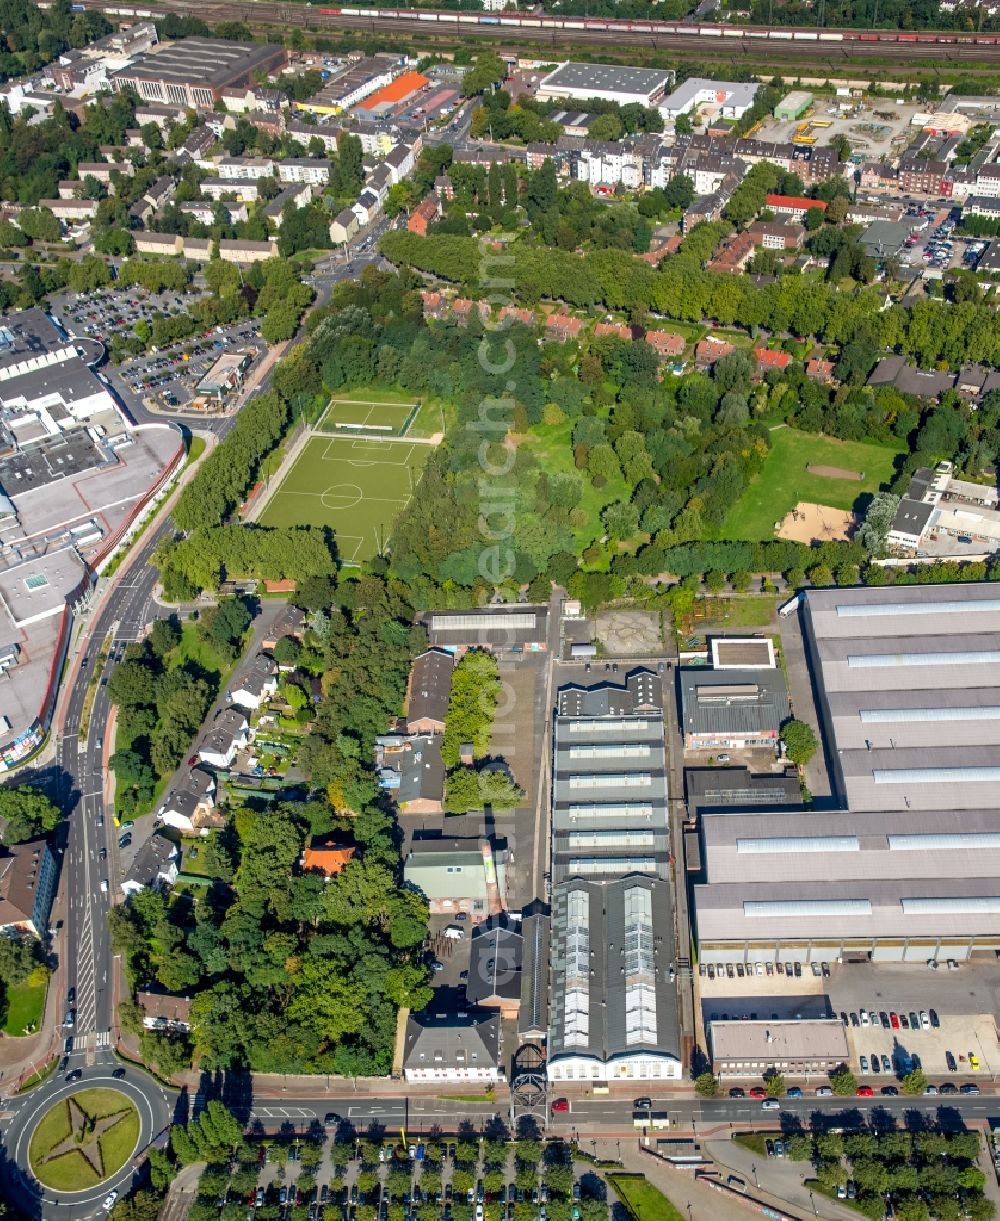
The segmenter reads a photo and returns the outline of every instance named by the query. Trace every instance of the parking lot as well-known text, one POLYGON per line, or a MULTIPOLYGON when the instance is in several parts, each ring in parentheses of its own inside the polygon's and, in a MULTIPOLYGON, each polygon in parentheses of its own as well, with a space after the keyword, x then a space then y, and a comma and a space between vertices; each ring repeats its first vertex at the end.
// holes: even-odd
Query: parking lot
POLYGON ((217 328, 174 345, 125 362, 115 372, 131 392, 155 408, 167 411, 189 408, 196 395, 196 387, 218 358, 225 353, 253 347, 256 361, 266 352, 266 344, 259 337, 259 324, 255 319, 225 329, 217 328))
POLYGON ((172 317, 187 313, 192 298, 173 291, 151 293, 137 285, 121 289, 108 288, 98 289, 84 295, 60 294, 52 298, 52 312, 70 334, 92 337, 109 344, 112 336, 133 331, 138 323, 145 322, 150 325, 155 317, 172 317))
POLYGON ((989 1079, 1000 1070, 1000 1054, 994 1020, 991 1015, 939 1015, 936 1010, 893 1010, 858 1012, 858 1025, 853 1024, 855 1011, 848 1013, 849 1023, 847 1033, 854 1066, 862 1076, 877 1073, 901 1076, 910 1068, 920 1067, 932 1082, 955 1075, 965 1080, 989 1079), (868 1026, 861 1025, 861 1016, 867 1016, 868 1026), (882 1018, 883 1012, 890 1025, 887 1029, 882 1018))

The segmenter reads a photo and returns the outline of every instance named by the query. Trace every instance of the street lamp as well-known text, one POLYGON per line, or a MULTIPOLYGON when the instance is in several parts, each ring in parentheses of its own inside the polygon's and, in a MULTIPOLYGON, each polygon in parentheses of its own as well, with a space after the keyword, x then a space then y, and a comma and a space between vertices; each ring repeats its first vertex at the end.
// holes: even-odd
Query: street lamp
POLYGON ((752 1164, 751 1169, 754 1181, 755 1188, 759 1188, 759 1182, 757 1176, 757 1168, 755 1164, 752 1164))

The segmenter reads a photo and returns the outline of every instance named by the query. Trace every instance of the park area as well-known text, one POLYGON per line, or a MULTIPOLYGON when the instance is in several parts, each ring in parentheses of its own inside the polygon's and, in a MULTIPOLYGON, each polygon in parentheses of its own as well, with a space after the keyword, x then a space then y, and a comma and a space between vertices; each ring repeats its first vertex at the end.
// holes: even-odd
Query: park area
POLYGON ((44 1009, 48 984, 48 970, 43 966, 37 966, 25 981, 19 984, 8 986, 6 992, 6 1015, 3 1028, 5 1034, 17 1037, 33 1034, 39 1030, 44 1009))
POLYGON ((105 1180, 119 1170, 134 1153, 140 1134, 139 1116, 134 1103, 118 1090, 101 1088, 80 1091, 54 1104, 42 1117, 35 1129, 29 1147, 29 1159, 34 1176, 45 1186, 64 1192, 85 1190, 105 1180))
POLYGON ((343 562, 354 565, 370 559, 385 548, 394 521, 412 497, 431 447, 400 440, 338 436, 310 438, 261 513, 260 523, 268 527, 311 526, 331 528, 335 532, 336 546, 343 562))
POLYGON ((860 499, 867 499, 893 478, 896 449, 862 442, 850 442, 804 432, 781 426, 770 433, 771 448, 763 468, 732 507, 720 533, 726 539, 764 540, 775 538, 775 523, 782 523, 781 535, 807 542, 846 537, 860 499))

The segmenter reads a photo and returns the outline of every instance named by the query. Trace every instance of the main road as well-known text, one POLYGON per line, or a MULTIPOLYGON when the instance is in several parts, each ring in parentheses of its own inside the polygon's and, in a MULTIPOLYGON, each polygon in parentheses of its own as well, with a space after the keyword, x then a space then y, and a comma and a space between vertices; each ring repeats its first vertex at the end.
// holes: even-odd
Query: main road
MULTIPOLYGON (((59 843, 62 853, 59 897, 63 926, 56 941, 60 955, 59 969, 52 982, 70 1008, 70 989, 74 989, 75 1022, 65 1029, 65 1056, 55 1076, 22 1097, 6 1098, 2 1103, 4 1152, 15 1167, 20 1196, 30 1215, 49 1215, 47 1200, 54 1206, 72 1203, 74 1216, 85 1217, 99 1209, 107 1190, 127 1184, 134 1170, 128 1166, 115 1178, 71 1200, 40 1192, 29 1171, 26 1153, 32 1127, 48 1105, 71 1092, 76 1085, 65 1078, 78 1070, 86 1087, 103 1081, 117 1065, 113 1050, 114 964, 107 919, 119 886, 118 835, 111 809, 104 803, 107 760, 110 751, 108 678, 128 643, 142 638, 153 618, 171 613, 152 598, 158 574, 151 560, 158 546, 175 531, 169 518, 143 534, 126 568, 95 594, 93 618, 86 622, 66 672, 68 685, 60 692, 53 727, 58 726, 54 765, 14 775, 14 782, 36 781, 47 787, 65 816, 59 843), (88 698, 92 706, 83 725, 88 698)), ((143 1100, 141 1148, 171 1120, 167 1095, 151 1077, 135 1068, 126 1069, 127 1092, 143 1100)), ((347 258, 324 260, 314 279, 319 304, 327 301, 337 281, 353 276, 379 256, 370 247, 347 258)), ((139 419, 148 418, 141 406, 125 396, 125 406, 139 419)), ((221 440, 232 427, 235 419, 224 419, 214 427, 221 440)), ((271 388, 273 369, 262 380, 259 393, 271 388)))

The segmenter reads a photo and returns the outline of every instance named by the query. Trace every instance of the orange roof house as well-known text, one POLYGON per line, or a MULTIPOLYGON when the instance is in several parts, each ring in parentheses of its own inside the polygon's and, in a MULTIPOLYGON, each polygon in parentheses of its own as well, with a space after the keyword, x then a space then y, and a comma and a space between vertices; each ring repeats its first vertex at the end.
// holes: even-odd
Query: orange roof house
POLYGON ((760 368, 765 370, 772 369, 785 370, 793 359, 788 352, 759 348, 754 350, 754 355, 760 368))
POLYGON ((327 880, 340 873, 349 861, 355 856, 356 848, 352 846, 342 846, 330 841, 315 841, 306 846, 301 859, 301 865, 304 870, 316 870, 322 872, 327 880))
POLYGON ((658 330, 646 331, 644 339, 661 357, 678 357, 683 355, 686 346, 686 342, 683 337, 673 332, 658 330))
POLYGON ((376 92, 360 103, 360 108, 366 110, 373 110, 381 106, 400 102, 406 99, 423 88, 429 83, 428 78, 417 72, 411 71, 402 74, 382 89, 376 92))

